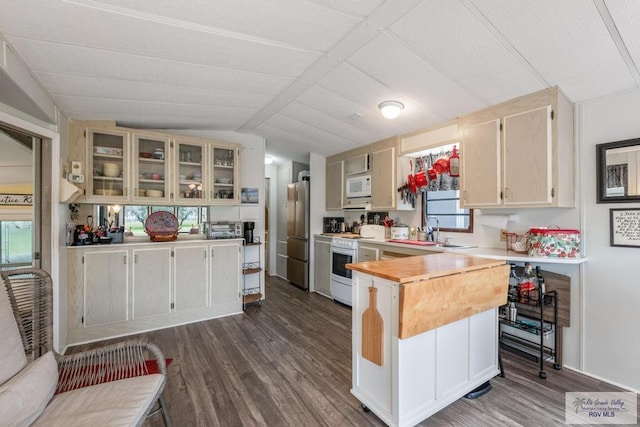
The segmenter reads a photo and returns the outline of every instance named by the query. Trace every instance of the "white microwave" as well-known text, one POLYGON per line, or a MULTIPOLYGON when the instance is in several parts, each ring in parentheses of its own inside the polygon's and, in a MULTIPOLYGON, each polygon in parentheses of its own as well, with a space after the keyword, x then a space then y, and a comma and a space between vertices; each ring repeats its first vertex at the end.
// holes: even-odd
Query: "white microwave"
POLYGON ((354 198, 371 197, 371 175, 363 175, 365 176, 351 177, 346 179, 346 198, 354 198))

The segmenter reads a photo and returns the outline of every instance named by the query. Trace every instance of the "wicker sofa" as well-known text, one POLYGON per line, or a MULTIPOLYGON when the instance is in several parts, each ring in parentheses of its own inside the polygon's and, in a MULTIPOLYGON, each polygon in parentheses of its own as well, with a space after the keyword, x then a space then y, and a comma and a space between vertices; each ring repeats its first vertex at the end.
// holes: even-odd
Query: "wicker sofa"
POLYGON ((42 270, 29 268, 1 272, 4 288, 0 290, 0 387, 0 424, 11 426, 139 426, 148 417, 158 412, 162 414, 165 425, 169 426, 170 422, 162 397, 166 376, 165 358, 157 347, 149 343, 129 341, 70 355, 58 355, 52 348, 52 285, 50 276, 42 270), (148 361, 155 359, 158 373, 151 373, 148 361))

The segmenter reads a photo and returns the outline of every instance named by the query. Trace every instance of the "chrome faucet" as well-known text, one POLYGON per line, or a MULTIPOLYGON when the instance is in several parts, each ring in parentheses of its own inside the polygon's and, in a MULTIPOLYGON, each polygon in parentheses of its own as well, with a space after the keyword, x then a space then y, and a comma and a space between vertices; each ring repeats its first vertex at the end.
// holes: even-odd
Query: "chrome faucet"
POLYGON ((426 226, 429 227, 430 225, 430 221, 431 219, 435 219, 436 221, 436 230, 434 236, 433 234, 433 238, 435 242, 439 242, 440 235, 439 224, 439 219, 435 216, 427 216, 426 221, 426 226))

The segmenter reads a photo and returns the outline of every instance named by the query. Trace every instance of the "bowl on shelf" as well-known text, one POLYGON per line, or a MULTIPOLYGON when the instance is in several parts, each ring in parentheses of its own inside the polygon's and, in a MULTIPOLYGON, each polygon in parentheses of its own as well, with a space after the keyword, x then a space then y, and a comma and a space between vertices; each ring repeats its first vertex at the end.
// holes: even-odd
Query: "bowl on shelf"
POLYGON ((123 154, 123 149, 121 148, 112 147, 98 146, 94 146, 94 153, 97 154, 105 155, 118 156, 122 156, 123 154))
POLYGON ((94 191, 94 195, 111 196, 120 196, 124 195, 122 190, 113 189, 95 188, 94 191))
POLYGON ((149 197, 162 197, 164 196, 164 192, 160 190, 154 190, 148 189, 150 190, 146 190, 146 196, 149 197))
POLYGON ((152 153, 148 152, 140 152, 139 155, 140 158, 150 158, 152 157, 152 153))
POLYGON ((151 179, 154 180, 160 180, 162 179, 162 175, 157 173, 153 173, 151 176, 151 179))
POLYGON ((138 192, 138 196, 141 197, 145 197, 146 195, 146 190, 142 189, 141 188, 138 192))
POLYGON ((120 165, 116 163, 105 162, 103 165, 103 172, 104 176, 109 177, 119 177, 121 172, 120 165))

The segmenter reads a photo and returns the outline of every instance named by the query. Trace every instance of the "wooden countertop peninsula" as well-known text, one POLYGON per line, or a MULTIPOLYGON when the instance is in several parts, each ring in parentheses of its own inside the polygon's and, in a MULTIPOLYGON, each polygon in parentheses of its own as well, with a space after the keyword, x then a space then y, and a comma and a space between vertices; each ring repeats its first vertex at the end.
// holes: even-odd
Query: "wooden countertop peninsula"
POLYGON ((356 271, 387 279, 401 284, 443 276, 505 265, 505 261, 487 259, 462 255, 445 253, 425 255, 347 264, 347 268, 356 271))
POLYGON ((389 280, 400 284, 398 339, 405 339, 444 325, 485 311, 506 304, 507 300, 509 267, 504 261, 487 259, 453 254, 442 253, 429 255, 347 264, 348 269, 389 280))

